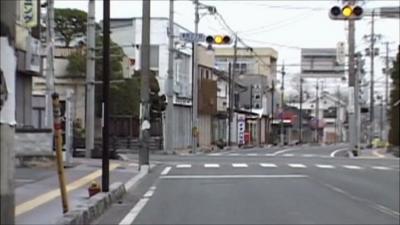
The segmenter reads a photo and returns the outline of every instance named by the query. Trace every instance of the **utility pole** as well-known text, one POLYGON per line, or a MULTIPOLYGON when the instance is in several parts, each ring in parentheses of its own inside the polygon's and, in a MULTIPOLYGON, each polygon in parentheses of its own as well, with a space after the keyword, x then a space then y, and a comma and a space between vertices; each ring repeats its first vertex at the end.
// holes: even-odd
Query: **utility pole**
POLYGON ((372 143, 374 134, 374 60, 375 52, 374 48, 375 42, 375 32, 374 28, 375 18, 375 10, 372 10, 371 24, 370 45, 370 65, 371 69, 370 74, 370 115, 369 113, 370 118, 369 123, 370 123, 369 136, 369 143, 372 147, 372 143))
POLYGON ((383 109, 383 100, 382 96, 379 96, 380 102, 380 139, 383 140, 383 115, 384 110, 383 109))
POLYGON ((272 114, 271 119, 272 119, 271 123, 270 136, 271 144, 275 144, 273 142, 273 137, 272 126, 274 118, 274 107, 275 101, 274 103, 275 93, 275 82, 276 81, 272 80, 271 97, 271 116, 272 114))
POLYGON ((284 146, 284 121, 283 117, 284 111, 284 84, 285 68, 283 64, 281 72, 282 81, 281 90, 281 105, 280 122, 280 138, 281 146, 284 146))
POLYGON ((238 48, 237 46, 238 42, 238 38, 236 32, 234 36, 235 36, 234 47, 234 54, 232 70, 233 84, 232 92, 233 98, 232 98, 234 106, 233 107, 235 110, 237 107, 238 102, 236 100, 236 98, 237 94, 235 90, 235 85, 237 77, 237 69, 236 71, 237 65, 237 52, 238 48))
MULTIPOLYGON (((389 78, 390 74, 389 63, 389 42, 387 42, 385 43, 386 47, 385 66, 385 120, 387 123, 388 119, 387 119, 389 108, 390 103, 389 88, 389 78)), ((385 140, 387 140, 388 134, 388 128, 385 128, 385 140)))
POLYGON ((103 0, 103 118, 102 143, 102 192, 108 192, 109 188, 109 156, 108 152, 109 144, 109 96, 110 74, 111 70, 110 69, 110 0, 103 0))
POLYGON ((0 126, 0 224, 15 224, 15 185, 16 181, 15 176, 15 159, 16 161, 14 144, 15 142, 15 117, 16 109, 14 105, 16 94, 15 85, 17 61, 14 42, 15 32, 11 29, 6 29, 15 26, 16 10, 19 1, 0 1, 1 17, 0 16, 1 26, 0 61, 0 67, 5 70, 1 70, 1 80, 0 119, 1 117, 0 126), (7 89, 14 90, 7 93, 7 89), (5 92, 7 94, 7 98, 5 98, 5 92))
MULTIPOLYGON (((198 41, 196 37, 193 43, 193 61, 194 59, 193 68, 193 81, 192 79, 193 85, 192 107, 192 153, 196 153, 197 151, 198 126, 198 45, 198 41)), ((194 0, 195 8, 195 35, 197 38, 198 33, 198 29, 200 17, 199 14, 199 0, 194 0)))
POLYGON ((232 94, 233 92, 232 87, 234 84, 232 86, 232 65, 229 61, 228 66, 228 77, 229 77, 228 81, 229 93, 228 92, 229 100, 229 107, 228 124, 228 146, 231 146, 232 144, 231 136, 232 134, 232 121, 233 111, 232 94))
POLYGON ((304 123, 302 123, 303 115, 302 107, 303 101, 303 82, 304 82, 303 78, 300 77, 300 105, 299 109, 300 107, 299 124, 299 143, 302 144, 303 140, 303 128, 302 124, 304 123))
POLYGON ((54 91, 54 0, 47 0, 47 26, 46 39, 47 57, 46 80, 46 104, 45 123, 45 127, 51 128, 53 123, 53 119, 52 98, 51 96, 54 91))
POLYGON ((358 93, 355 89, 355 85, 358 81, 357 74, 355 70, 355 20, 349 20, 348 34, 349 52, 348 62, 349 68, 349 90, 350 88, 349 95, 349 119, 350 141, 352 148, 353 155, 358 156, 358 149, 357 142, 358 144, 357 135, 357 122, 358 120, 356 116, 356 111, 358 107, 358 93))
POLYGON ((149 148, 148 143, 150 123, 149 110, 149 87, 150 65, 150 14, 151 0, 143 0, 142 15, 142 33, 141 56, 141 106, 140 123, 141 121, 140 130, 140 136, 141 148, 139 151, 139 163, 140 169, 144 166, 149 166, 149 148))
POLYGON ((170 4, 169 11, 169 27, 168 31, 169 39, 169 44, 168 67, 168 73, 167 86, 168 84, 167 93, 167 102, 166 119, 165 124, 166 122, 166 131, 168 131, 163 134, 166 136, 166 140, 164 148, 165 152, 172 151, 173 147, 173 131, 172 133, 174 121, 173 110, 173 75, 174 49, 174 0, 170 0, 169 3, 170 4))
POLYGON ((319 114, 319 81, 317 78, 316 87, 316 114, 315 112, 316 116, 316 120, 315 137, 316 143, 319 143, 319 121, 320 123, 319 114))
POLYGON ((86 96, 86 101, 85 136, 86 158, 91 158, 91 152, 94 148, 94 123, 95 113, 94 109, 95 105, 95 25, 95 0, 89 0, 88 6, 87 42, 86 80, 86 89, 87 87, 86 96))

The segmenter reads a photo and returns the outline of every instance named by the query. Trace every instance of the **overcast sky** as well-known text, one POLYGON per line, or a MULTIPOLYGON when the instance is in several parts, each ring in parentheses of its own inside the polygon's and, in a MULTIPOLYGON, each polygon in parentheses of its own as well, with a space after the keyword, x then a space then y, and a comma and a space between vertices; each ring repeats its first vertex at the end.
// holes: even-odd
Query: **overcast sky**
MULTIPOLYGON (((278 0, 270 1, 266 0, 252 1, 236 1, 222 0, 204 1, 200 0, 202 3, 215 6, 231 28, 238 32, 239 37, 249 45, 255 47, 272 47, 279 52, 278 63, 295 64, 300 64, 300 48, 334 48, 337 42, 346 40, 345 22, 340 21, 329 20, 328 9, 339 2, 334 0, 304 1, 300 0, 292 1, 278 0)), ((377 18, 375 25, 375 33, 383 35, 381 42, 391 41, 390 50, 390 56, 395 56, 400 34, 400 19, 383 19, 377 18)), ((141 17, 142 1, 138 0, 111 0, 111 18, 132 17, 141 17)), ((192 1, 188 0, 175 1, 175 22, 191 30, 194 28, 194 6, 192 1)), ((201 19, 199 28, 200 32, 208 34, 229 33, 215 16, 206 15, 201 19)), ((370 18, 368 17, 356 23, 356 34, 357 50, 362 50, 367 47, 367 43, 362 36, 370 33, 370 18)), ((169 0, 152 0, 151 15, 155 17, 168 17, 169 0)), ((88 0, 55 0, 55 6, 61 8, 76 8, 87 11, 88 0)), ((376 58, 376 71, 377 89, 383 86, 382 66, 383 62, 381 58, 384 54, 385 49, 383 44, 377 43, 381 51, 381 56, 376 58)), ((384 6, 400 6, 400 0, 371 0, 363 2, 365 8, 372 8, 384 6)), ((96 21, 102 20, 102 0, 96 0, 96 21)), ((287 67, 289 78, 300 71, 300 67, 287 67)), ((369 72, 369 63, 367 59, 366 68, 369 72)))

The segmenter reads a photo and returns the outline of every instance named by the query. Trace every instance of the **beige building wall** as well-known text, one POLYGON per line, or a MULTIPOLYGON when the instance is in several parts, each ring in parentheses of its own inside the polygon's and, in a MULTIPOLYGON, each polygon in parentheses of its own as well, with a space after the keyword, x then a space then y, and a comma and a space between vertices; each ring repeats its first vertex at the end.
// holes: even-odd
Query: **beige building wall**
MULTIPOLYGON (((253 68, 249 68, 252 74, 262 74, 268 76, 272 75, 276 77, 276 63, 278 56, 278 52, 272 48, 261 47, 259 48, 253 48, 253 52, 248 50, 249 49, 238 48, 237 52, 238 64, 242 60, 254 60, 253 68), (254 56, 257 55, 258 57, 254 56)), ((232 63, 234 56, 234 49, 230 47, 231 48, 215 48, 215 57, 218 62, 221 59, 229 59, 232 63)))

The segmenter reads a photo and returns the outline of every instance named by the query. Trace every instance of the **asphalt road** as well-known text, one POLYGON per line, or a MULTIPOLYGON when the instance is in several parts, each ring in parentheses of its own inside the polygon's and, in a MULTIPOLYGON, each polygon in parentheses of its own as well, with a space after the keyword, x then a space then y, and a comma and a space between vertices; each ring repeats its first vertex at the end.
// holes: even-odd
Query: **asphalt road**
POLYGON ((130 192, 120 204, 114 206, 94 224, 399 224, 400 209, 399 204, 399 159, 363 159, 340 157, 330 157, 333 152, 344 146, 327 147, 299 147, 269 150, 261 149, 252 149, 192 156, 152 156, 152 160, 160 163, 139 186, 130 192))

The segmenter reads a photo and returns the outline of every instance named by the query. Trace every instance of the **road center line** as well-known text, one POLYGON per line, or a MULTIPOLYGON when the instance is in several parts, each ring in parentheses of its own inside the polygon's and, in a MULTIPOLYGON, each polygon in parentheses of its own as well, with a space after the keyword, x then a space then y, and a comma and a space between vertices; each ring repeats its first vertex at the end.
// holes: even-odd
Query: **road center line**
POLYGON ((308 177, 307 175, 291 174, 287 174, 285 175, 176 175, 162 176, 159 178, 164 179, 242 179, 261 178, 304 178, 308 177))
POLYGON ((176 165, 176 168, 190 168, 193 166, 190 164, 180 164, 176 165))
POLYGON ((289 167, 296 168, 306 168, 306 166, 302 164, 289 164, 288 163, 289 167))
POLYGON ((233 162, 232 167, 237 168, 244 168, 248 167, 248 165, 244 163, 234 163, 233 162))
POLYGON ((331 169, 332 168, 336 168, 332 165, 327 165, 319 164, 314 165, 319 168, 327 168, 331 169))
POLYGON ((204 167, 207 168, 219 168, 220 167, 219 164, 204 164, 204 167))
POLYGON ((268 163, 261 163, 259 164, 261 167, 265 167, 274 168, 278 166, 276 164, 268 163))
POLYGON ((343 165, 344 168, 351 169, 358 169, 358 170, 363 168, 359 167, 361 166, 349 165, 343 165))

